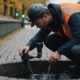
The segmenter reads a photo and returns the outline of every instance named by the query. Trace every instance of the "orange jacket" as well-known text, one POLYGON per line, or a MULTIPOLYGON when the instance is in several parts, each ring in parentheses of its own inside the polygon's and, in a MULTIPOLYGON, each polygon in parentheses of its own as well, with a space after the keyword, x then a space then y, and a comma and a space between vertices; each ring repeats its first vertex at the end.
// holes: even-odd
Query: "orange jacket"
MULTIPOLYGON (((70 38, 70 39, 74 37, 73 36, 71 33, 71 30, 69 25, 68 24, 69 19, 71 16, 73 14, 77 12, 80 12, 80 4, 73 4, 69 3, 65 3, 63 4, 59 4, 60 7, 62 11, 62 19, 64 20, 65 24, 62 25, 63 32, 64 32, 66 36, 70 38)), ((55 33, 59 35, 62 36, 59 31, 55 33)))

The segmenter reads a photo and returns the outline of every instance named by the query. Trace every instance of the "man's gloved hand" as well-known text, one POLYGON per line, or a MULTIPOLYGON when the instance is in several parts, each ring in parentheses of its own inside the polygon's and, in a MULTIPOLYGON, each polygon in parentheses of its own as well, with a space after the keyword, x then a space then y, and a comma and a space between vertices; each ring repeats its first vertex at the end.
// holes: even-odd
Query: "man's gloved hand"
POLYGON ((24 47, 20 49, 19 50, 19 55, 22 56, 23 56, 23 53, 21 52, 25 51, 25 53, 28 53, 30 49, 30 46, 29 45, 24 47))
POLYGON ((49 62, 57 62, 58 60, 61 56, 62 55, 58 53, 60 52, 56 51, 55 52, 54 51, 50 57, 49 62))

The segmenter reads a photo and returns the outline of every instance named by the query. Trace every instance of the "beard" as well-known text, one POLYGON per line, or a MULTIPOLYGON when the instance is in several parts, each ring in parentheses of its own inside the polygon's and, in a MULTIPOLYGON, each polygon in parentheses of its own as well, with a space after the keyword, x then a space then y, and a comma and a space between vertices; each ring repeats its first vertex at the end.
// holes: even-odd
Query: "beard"
POLYGON ((46 21, 44 21, 44 25, 42 26, 41 27, 41 28, 46 29, 49 27, 50 22, 46 21))

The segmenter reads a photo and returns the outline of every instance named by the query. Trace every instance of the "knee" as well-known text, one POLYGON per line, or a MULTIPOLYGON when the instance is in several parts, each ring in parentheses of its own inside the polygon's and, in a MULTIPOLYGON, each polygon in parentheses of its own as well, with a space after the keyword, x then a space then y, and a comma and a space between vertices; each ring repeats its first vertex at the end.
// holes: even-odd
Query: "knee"
POLYGON ((80 60, 80 45, 76 45, 75 47, 74 45, 71 49, 72 54, 77 58, 79 58, 80 60))
POLYGON ((74 55, 77 51, 77 48, 78 47, 74 46, 71 48, 71 51, 74 55))

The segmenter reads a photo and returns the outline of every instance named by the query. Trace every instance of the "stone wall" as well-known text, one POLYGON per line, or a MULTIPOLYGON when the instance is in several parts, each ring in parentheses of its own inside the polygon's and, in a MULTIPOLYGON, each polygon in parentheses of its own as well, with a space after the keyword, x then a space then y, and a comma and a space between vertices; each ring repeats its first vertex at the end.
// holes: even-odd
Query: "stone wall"
POLYGON ((12 20, 4 19, 0 19, 0 38, 14 31, 15 30, 16 30, 21 27, 21 21, 19 20, 12 20))

